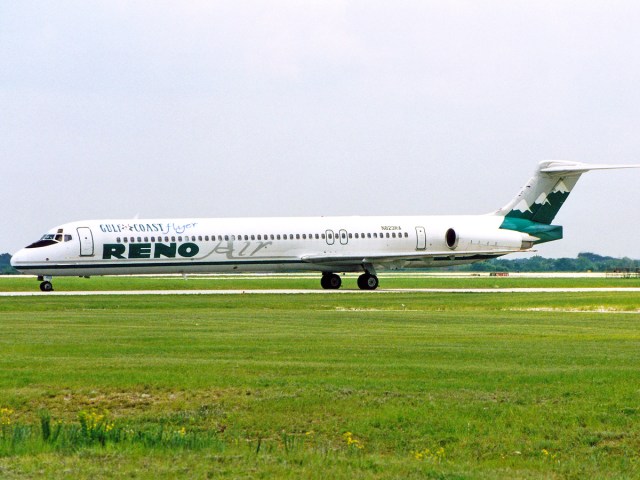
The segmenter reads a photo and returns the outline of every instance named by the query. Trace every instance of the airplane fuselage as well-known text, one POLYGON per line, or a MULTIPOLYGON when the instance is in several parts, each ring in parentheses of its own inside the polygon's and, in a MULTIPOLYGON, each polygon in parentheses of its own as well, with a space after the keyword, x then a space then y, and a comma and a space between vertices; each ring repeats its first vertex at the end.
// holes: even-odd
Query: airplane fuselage
POLYGON ((390 268, 445 266, 482 260, 531 246, 522 233, 499 229, 502 219, 489 215, 472 216, 330 217, 203 219, 96 220, 69 223, 54 228, 46 236, 53 236, 51 243, 38 247, 38 242, 14 255, 13 264, 18 270, 43 276, 82 276, 116 274, 242 272, 320 271, 327 272, 335 271, 337 262, 343 271, 363 271, 362 264, 384 265, 390 268), (55 235, 67 236, 68 241, 55 242, 55 235), (352 259, 362 257, 361 262, 352 259))

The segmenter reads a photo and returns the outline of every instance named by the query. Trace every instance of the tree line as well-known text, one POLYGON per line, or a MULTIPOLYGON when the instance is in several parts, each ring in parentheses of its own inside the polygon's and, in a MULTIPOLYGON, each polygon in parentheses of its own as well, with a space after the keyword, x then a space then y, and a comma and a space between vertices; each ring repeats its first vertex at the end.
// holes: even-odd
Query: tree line
POLYGON ((4 254, 0 254, 0 274, 5 274, 18 273, 11 267, 10 263, 11 255, 7 253, 2 253, 4 254))
POLYGON ((628 271, 635 271, 640 269, 640 260, 631 259, 627 257, 619 258, 604 256, 589 252, 578 253, 577 258, 546 258, 537 255, 529 258, 515 259, 493 259, 488 261, 456 267, 455 270, 460 271, 485 272, 586 272, 628 271))
MULTIPOLYGON (((619 270, 626 270, 635 271, 640 269, 640 260, 634 260, 626 257, 622 258, 616 258, 608 256, 603 256, 589 252, 579 253, 576 258, 547 258, 539 256, 520 259, 495 259, 468 265, 444 268, 437 270, 483 272, 497 272, 501 271, 510 272, 601 272, 619 270)), ((17 273, 10 265, 11 255, 3 252, 0 256, 0 274, 13 274, 17 273)))

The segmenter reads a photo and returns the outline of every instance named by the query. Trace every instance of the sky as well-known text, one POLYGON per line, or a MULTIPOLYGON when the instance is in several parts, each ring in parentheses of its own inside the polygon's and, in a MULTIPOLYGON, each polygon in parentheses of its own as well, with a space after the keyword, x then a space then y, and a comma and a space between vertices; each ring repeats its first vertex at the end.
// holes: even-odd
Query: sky
MULTIPOLYGON (((0 252, 13 253, 54 226, 74 220, 106 218, 464 214, 489 213, 508 203, 542 160, 563 159, 594 163, 640 163, 640 3, 633 1, 308 1, 51 1, 0 2, 0 199, 3 219, 0 225, 0 252)), ((549 257, 574 256, 583 251, 640 259, 640 170, 593 171, 583 176, 553 223, 564 225, 565 239, 538 246, 538 254, 549 257)))

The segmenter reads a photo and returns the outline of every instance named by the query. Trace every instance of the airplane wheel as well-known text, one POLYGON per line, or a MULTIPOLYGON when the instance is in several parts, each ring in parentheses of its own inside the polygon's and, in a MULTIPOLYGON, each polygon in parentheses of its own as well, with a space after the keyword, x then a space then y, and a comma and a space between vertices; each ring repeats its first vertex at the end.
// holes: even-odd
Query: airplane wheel
POLYGON ((358 277, 357 283, 359 288, 363 290, 374 290, 378 287, 379 283, 377 276, 365 273, 358 277))
POLYGON ((48 281, 45 281, 40 284, 40 290, 44 292, 48 292, 53 291, 53 287, 52 283, 48 281))
POLYGON ((339 289, 341 285, 341 277, 336 274, 333 273, 329 274, 324 274, 321 279, 321 284, 322 288, 327 289, 339 289))

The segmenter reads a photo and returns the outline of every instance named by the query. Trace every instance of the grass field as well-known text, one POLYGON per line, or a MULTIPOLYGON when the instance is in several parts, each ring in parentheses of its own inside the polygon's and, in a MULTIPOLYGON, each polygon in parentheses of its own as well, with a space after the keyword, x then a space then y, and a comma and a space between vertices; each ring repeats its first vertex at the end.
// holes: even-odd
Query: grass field
MULTIPOLYGON (((0 478, 178 478, 640 478, 640 295, 636 292, 590 293, 389 293, 363 294, 149 296, 0 297, 0 478)), ((56 289, 181 288, 250 288, 193 279, 59 279, 56 289)), ((548 286, 570 281, 572 286, 638 286, 637 280, 472 278, 443 280, 465 286, 527 286, 548 286)), ((255 281, 253 288, 317 288, 317 278, 255 281)), ((0 279, 0 290, 31 290, 38 285, 33 279, 0 279)), ((382 278, 392 288, 419 280, 382 278)))
MULTIPOLYGON (((96 277, 90 279, 73 277, 54 277, 53 284, 57 291, 154 290, 209 290, 266 288, 271 289, 320 289, 320 273, 285 275, 270 277, 262 275, 245 275, 241 274, 221 275, 191 275, 185 278, 178 276, 138 276, 126 277, 118 276, 96 277)), ((380 289, 417 288, 491 288, 548 287, 560 288, 583 287, 640 287, 640 278, 605 278, 597 275, 581 277, 563 276, 546 278, 542 277, 492 277, 485 273, 474 275, 455 275, 447 276, 417 273, 382 273, 380 277, 380 289)), ((23 277, 0 276, 0 292, 23 291, 39 291, 38 283, 34 277, 27 276, 23 277)), ((343 277, 343 289, 357 289, 356 282, 358 274, 348 274, 343 277)))

